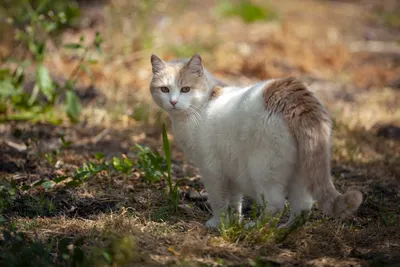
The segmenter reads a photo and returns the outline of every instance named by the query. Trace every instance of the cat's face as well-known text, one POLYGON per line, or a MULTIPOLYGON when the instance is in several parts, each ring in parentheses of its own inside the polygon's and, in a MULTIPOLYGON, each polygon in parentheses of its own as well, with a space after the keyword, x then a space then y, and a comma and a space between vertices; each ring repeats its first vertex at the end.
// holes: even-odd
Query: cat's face
POLYGON ((152 54, 151 59, 153 77, 150 84, 150 88, 153 99, 157 105, 172 115, 182 113, 187 113, 191 111, 196 112, 201 105, 208 98, 208 90, 204 74, 201 57, 198 55, 193 56, 190 60, 185 60, 166 62, 163 61, 156 56, 152 54))

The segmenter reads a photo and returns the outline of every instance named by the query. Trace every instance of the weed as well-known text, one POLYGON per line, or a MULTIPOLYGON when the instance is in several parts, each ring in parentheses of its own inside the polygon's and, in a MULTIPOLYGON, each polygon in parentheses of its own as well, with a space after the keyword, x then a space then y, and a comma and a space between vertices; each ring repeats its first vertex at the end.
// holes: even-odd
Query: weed
POLYGON ((123 266, 132 262, 137 259, 138 255, 136 242, 131 236, 127 236, 117 237, 111 233, 111 237, 109 237, 105 245, 105 248, 100 247, 96 247, 92 249, 93 251, 89 261, 88 262, 88 266, 123 266))
POLYGON ((221 236, 225 239, 232 242, 244 241, 255 244, 258 243, 272 242, 276 243, 283 242, 289 234, 293 232, 305 223, 308 217, 306 212, 297 217, 296 221, 288 227, 280 228, 278 223, 282 215, 287 212, 287 207, 280 213, 273 215, 271 215, 265 212, 266 208, 267 202, 263 201, 262 205, 253 204, 250 213, 251 221, 246 223, 244 220, 239 220, 238 216, 232 213, 231 209, 228 209, 228 213, 221 216, 219 231, 221 236))
POLYGON ((64 93, 64 110, 66 114, 72 122, 77 122, 80 114, 81 108, 80 102, 73 88, 77 81, 77 74, 81 71, 89 72, 87 65, 91 61, 88 55, 89 51, 95 49, 99 50, 102 42, 101 36, 97 33, 95 38, 91 45, 87 46, 83 45, 84 38, 78 43, 64 45, 66 49, 82 50, 78 60, 78 64, 64 84, 58 84, 52 79, 48 70, 44 64, 46 56, 46 41, 55 39, 55 34, 60 28, 73 20, 78 14, 70 4, 62 5, 66 8, 55 14, 52 10, 47 13, 42 12, 48 10, 50 1, 42 1, 34 8, 28 0, 19 6, 18 12, 10 12, 11 17, 10 20, 16 28, 15 41, 24 47, 28 55, 24 55, 24 59, 11 59, 16 62, 17 66, 14 70, 10 67, 0 69, 0 121, 19 120, 44 120, 56 124, 60 123, 60 118, 56 116, 57 112, 54 112, 55 106, 64 93), (26 93, 23 89, 25 73, 25 68, 31 65, 35 68, 35 80, 31 94, 26 93), (22 11, 24 16, 18 17, 18 16, 22 11), (21 29, 21 24, 26 26, 21 29), (33 60, 25 60, 30 57, 33 60))
POLYGON ((0 179, 0 224, 4 222, 6 220, 5 219, 2 214, 3 214, 3 211, 13 204, 14 201, 16 197, 16 187, 14 183, 13 182, 9 182, 5 179, 0 179))
POLYGON ((170 203, 174 209, 176 211, 178 207, 180 198, 178 189, 179 181, 174 185, 172 184, 171 169, 171 160, 170 156, 171 156, 170 146, 166 130, 166 127, 164 123, 162 132, 163 142, 164 151, 166 159, 167 167, 167 176, 166 174, 165 178, 167 181, 169 191, 169 195, 168 199, 170 203))
POLYGON ((138 159, 136 162, 136 168, 140 170, 144 173, 144 178, 146 182, 151 183, 159 181, 164 175, 164 171, 166 170, 166 165, 165 160, 157 151, 155 152, 152 151, 147 147, 142 146, 138 144, 136 146, 138 159))
POLYGON ((235 4, 229 1, 221 1, 216 9, 219 14, 226 17, 238 16, 246 23, 250 23, 261 20, 274 20, 278 18, 277 14, 272 7, 262 6, 257 5, 252 3, 248 0, 241 0, 240 2, 235 4))
POLYGON ((84 253, 85 238, 79 238, 73 241, 67 238, 63 238, 58 240, 54 239, 43 241, 37 238, 30 238, 25 234, 16 230, 12 226, 7 230, 3 230, 2 235, 3 239, 0 239, 0 264, 5 267, 12 266, 43 266, 47 267, 60 266, 122 266, 130 263, 138 258, 138 254, 135 240, 130 236, 119 236, 109 233, 104 246, 96 246, 88 247, 84 253))

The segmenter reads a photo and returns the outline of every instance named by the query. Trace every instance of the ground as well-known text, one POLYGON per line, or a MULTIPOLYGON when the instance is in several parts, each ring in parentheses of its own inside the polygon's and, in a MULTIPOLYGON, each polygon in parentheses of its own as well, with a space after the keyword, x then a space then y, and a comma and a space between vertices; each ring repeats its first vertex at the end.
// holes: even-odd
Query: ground
MULTIPOLYGON (((203 226, 210 214, 205 204, 188 196, 195 188, 201 191, 202 185, 198 172, 174 145, 173 136, 168 134, 172 148, 172 176, 174 181, 185 178, 180 187, 180 202, 176 212, 163 209, 167 204, 164 194, 165 182, 145 183, 139 167, 125 174, 117 172, 95 174, 78 187, 68 189, 61 184, 50 190, 40 188, 20 193, 3 215, 20 230, 41 240, 75 240, 84 236, 86 249, 103 245, 110 236, 133 237, 129 266, 187 265, 270 266, 400 266, 400 50, 399 5, 397 1, 374 1, 370 0, 344 1, 311 0, 295 1, 284 0, 271 2, 268 7, 278 15, 274 20, 245 23, 238 17, 221 17, 217 15, 218 1, 192 1, 178 5, 173 1, 155 2, 150 15, 143 18, 133 2, 118 0, 111 3, 82 1, 83 18, 79 28, 67 30, 62 34, 62 40, 77 40, 81 34, 91 37, 97 29, 103 34, 105 40, 103 53, 97 65, 93 66, 93 81, 82 74, 79 91, 84 106, 82 119, 78 124, 64 123, 57 125, 41 122, 7 122, 0 125, 0 178, 20 184, 29 185, 41 179, 51 180, 58 176, 70 175, 85 162, 95 162, 94 154, 100 152, 109 160, 114 156, 135 158, 136 150, 130 150, 137 144, 148 146, 154 151, 162 151, 161 122, 169 123, 165 114, 159 114, 151 99, 147 86, 151 77, 150 56, 153 52, 166 60, 199 52, 203 57, 205 66, 219 78, 230 84, 247 84, 269 78, 296 76, 304 81, 328 109, 334 121, 332 147, 332 176, 339 191, 344 192, 352 186, 363 191, 364 201, 357 213, 343 221, 323 216, 316 208, 307 223, 278 242, 268 241, 260 242, 258 238, 230 238, 217 231, 208 230, 203 226), (45 156, 62 147, 61 135, 71 144, 62 149, 50 160, 45 156), (150 33, 154 34, 151 46, 141 47, 150 33)), ((61 79, 75 67, 67 56, 51 51, 45 62, 53 77, 61 79)), ((253 1, 265 6, 264 1, 253 1)))

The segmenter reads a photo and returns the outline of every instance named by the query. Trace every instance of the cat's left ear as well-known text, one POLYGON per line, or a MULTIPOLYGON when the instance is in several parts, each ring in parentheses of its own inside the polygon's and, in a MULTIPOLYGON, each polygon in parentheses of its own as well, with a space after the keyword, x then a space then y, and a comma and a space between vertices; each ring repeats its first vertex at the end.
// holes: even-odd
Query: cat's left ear
POLYGON ((160 58, 153 54, 152 54, 151 58, 152 70, 153 74, 156 74, 161 72, 165 68, 165 64, 160 58))
POLYGON ((195 54, 190 60, 187 64, 186 69, 190 72, 194 74, 200 75, 199 76, 203 74, 203 72, 202 59, 199 54, 195 54))

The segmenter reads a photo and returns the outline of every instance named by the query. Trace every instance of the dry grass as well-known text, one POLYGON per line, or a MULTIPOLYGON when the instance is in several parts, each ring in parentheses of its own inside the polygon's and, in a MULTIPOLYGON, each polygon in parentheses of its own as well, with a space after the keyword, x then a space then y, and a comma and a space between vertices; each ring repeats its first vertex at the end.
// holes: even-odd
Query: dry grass
MULTIPOLYGON (((352 52, 350 48, 353 42, 363 40, 366 31, 383 41, 390 41, 396 29, 371 21, 374 14, 370 6, 344 1, 288 1, 271 2, 280 16, 278 21, 245 24, 238 18, 222 18, 211 14, 208 7, 216 5, 215 1, 206 1, 201 5, 193 0, 181 6, 168 1, 155 1, 155 7, 140 27, 136 28, 135 19, 141 16, 133 2, 119 0, 87 9, 87 19, 93 21, 90 27, 83 26, 79 31, 66 31, 61 38, 70 42, 82 35, 92 36, 97 28, 105 35, 104 52, 97 65, 93 66, 94 88, 101 96, 88 102, 83 112, 84 121, 75 127, 67 124, 57 127, 45 124, 13 123, 0 126, 1 138, 0 179, 15 179, 29 183, 44 177, 52 178, 55 174, 70 173, 84 162, 93 158, 93 152, 103 152, 108 157, 132 153, 128 150, 137 143, 143 143, 156 150, 161 146, 161 128, 156 119, 157 110, 151 102, 148 87, 150 73, 149 54, 154 53, 168 59, 200 49, 207 67, 219 77, 230 83, 246 84, 262 79, 292 75, 298 75, 306 81, 330 110, 335 122, 333 141, 333 173, 336 185, 342 192, 352 186, 360 187, 366 198, 358 213, 345 221, 324 218, 316 209, 306 225, 293 232, 280 244, 264 242, 227 241, 216 232, 208 231, 202 226, 210 215, 204 205, 183 198, 177 214, 159 212, 165 204, 160 184, 145 185, 137 172, 127 176, 117 175, 113 176, 99 175, 77 189, 61 189, 44 195, 55 207, 54 211, 34 203, 41 195, 24 196, 7 215, 19 229, 43 238, 72 238, 87 237, 85 245, 88 250, 103 245, 109 236, 132 236, 136 242, 131 265, 142 266, 172 265, 191 266, 198 264, 213 265, 250 265, 258 262, 274 265, 344 266, 387 265, 400 262, 400 194, 400 140, 377 136, 377 132, 382 125, 400 125, 400 90, 391 85, 400 71, 399 54, 382 55, 370 51, 352 52), (44 161, 43 155, 58 145, 60 131, 74 143, 57 157, 63 162, 62 168, 56 169, 44 161), (18 132, 22 132, 27 139, 37 137, 41 141, 28 150, 18 152, 6 142, 24 143, 18 132), (151 49, 146 47, 149 37, 149 28, 153 36, 151 49), (138 113, 145 114, 146 120, 134 120, 138 113)), ((69 55, 53 51, 46 63, 54 77, 65 77, 75 66, 69 55)), ((196 169, 187 164, 183 155, 174 149, 172 154, 176 170, 175 176, 182 172, 192 181, 181 188, 185 191, 195 185, 201 187, 196 169)), ((91 84, 91 80, 83 75, 79 80, 82 91, 91 84)), ((0 46, 1 54, 7 54, 6 46, 0 46)))

